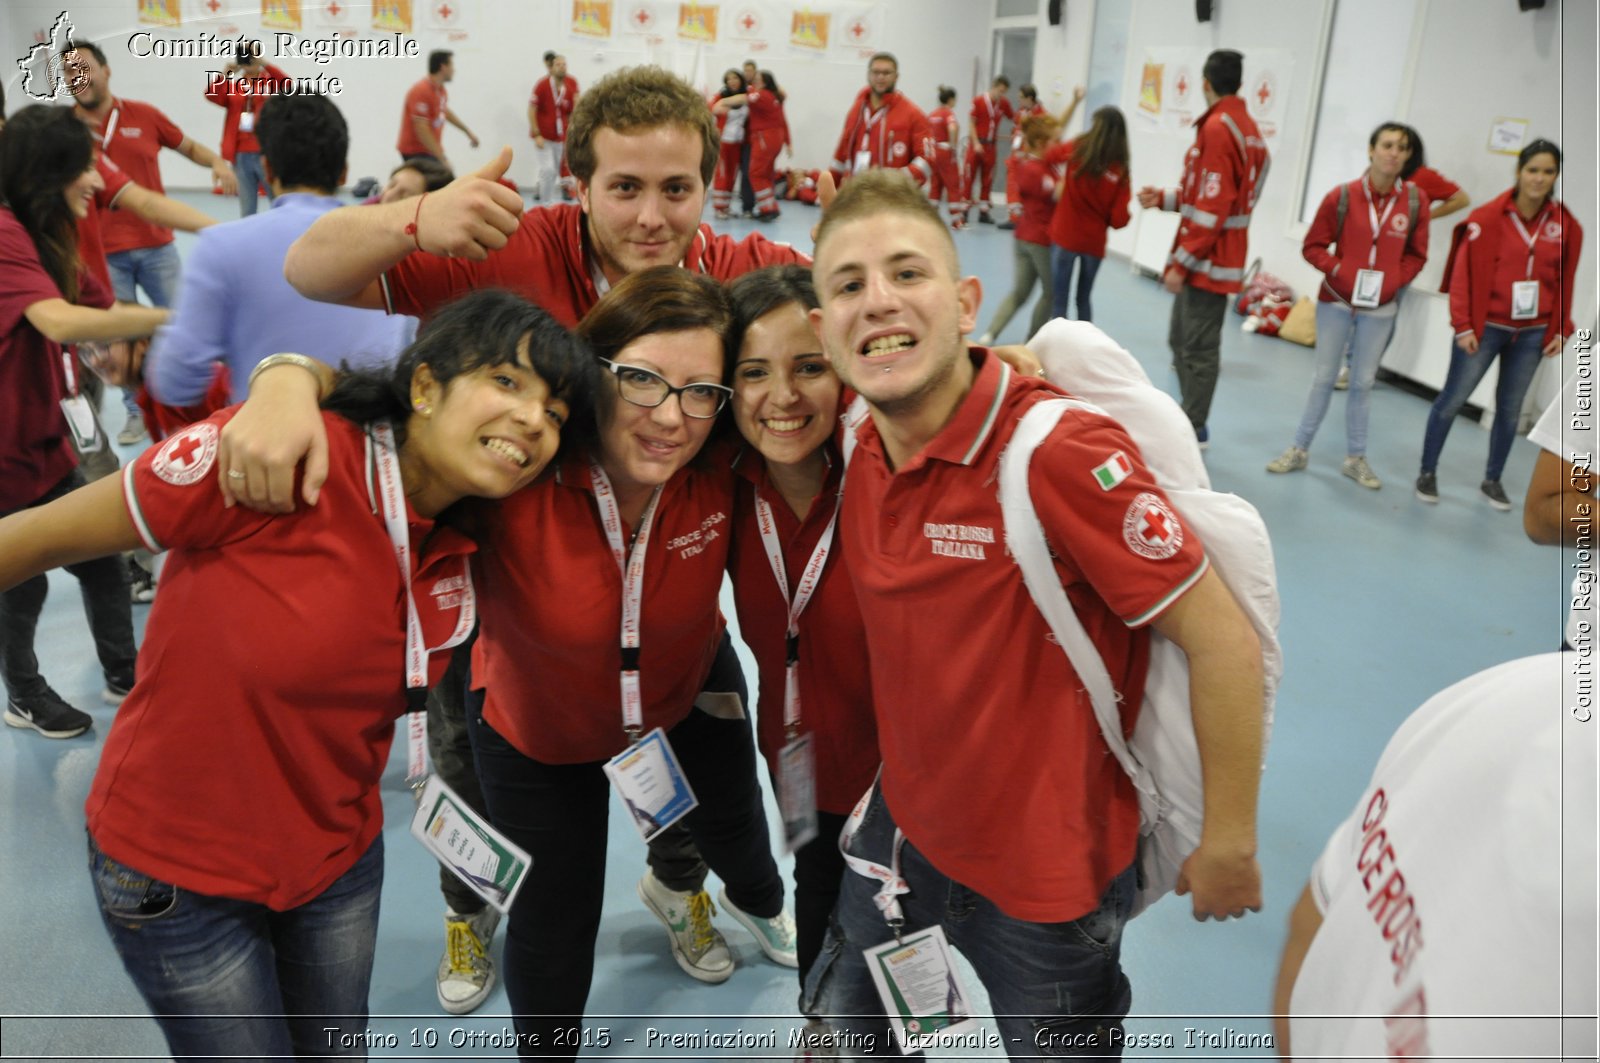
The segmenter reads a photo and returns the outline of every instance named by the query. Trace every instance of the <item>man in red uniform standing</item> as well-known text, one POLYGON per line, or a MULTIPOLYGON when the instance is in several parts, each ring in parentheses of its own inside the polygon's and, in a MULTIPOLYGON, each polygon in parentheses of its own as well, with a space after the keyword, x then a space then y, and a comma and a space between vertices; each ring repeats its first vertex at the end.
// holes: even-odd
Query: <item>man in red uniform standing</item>
POLYGON ((1203 92, 1209 107, 1196 122, 1197 138, 1186 154, 1181 186, 1175 189, 1141 188, 1137 194, 1141 207, 1181 212, 1182 218, 1163 277, 1164 286, 1176 296, 1168 335, 1178 375, 1182 406, 1203 446, 1209 442, 1208 416, 1220 368, 1220 335, 1228 296, 1241 290, 1248 249, 1247 227, 1268 170, 1269 158, 1263 138, 1237 92, 1242 80, 1242 55, 1235 50, 1217 50, 1209 55, 1203 68, 1203 92))
MULTIPOLYGON (((874 173, 847 184, 820 223, 814 268, 821 308, 810 313, 831 366, 869 405, 846 476, 838 532, 860 603, 883 764, 878 782, 860 804, 842 844, 849 865, 827 941, 802 993, 801 1012, 825 1018, 862 1046, 883 1037, 885 1008, 872 978, 895 959, 863 951, 926 940, 936 927, 977 971, 1011 1056, 1118 1055, 1131 993, 1118 953, 1135 892, 1139 801, 1084 703, 1081 680, 1053 638, 1009 552, 996 481, 998 462, 1026 410, 1061 393, 1042 380, 1013 373, 989 351, 963 344, 976 322, 982 285, 960 273, 952 237, 925 196, 895 174, 874 173)), ((1065 412, 1028 467, 1028 491, 1076 610, 1131 711, 1142 699, 1153 627, 1187 654, 1195 731, 1204 779, 1203 841, 1185 862, 1177 886, 1198 919, 1240 917, 1261 905, 1261 877, 1255 854, 1263 711, 1261 650, 1253 629, 1120 424, 1092 409, 1065 412), (1127 474, 1108 486, 1091 472, 1113 455, 1128 459, 1127 474)), ((920 978, 935 980, 934 949, 919 953, 920 978)))
POLYGON ((932 172, 932 140, 925 114, 906 97, 897 92, 898 62, 889 52, 879 52, 869 59, 868 85, 859 93, 847 114, 841 136, 830 169, 837 184, 847 176, 875 167, 908 168, 918 184, 925 184, 932 172))
POLYGON ((472 132, 448 107, 446 84, 454 78, 453 53, 447 50, 433 50, 428 56, 428 75, 414 84, 406 94, 397 148, 403 160, 421 156, 429 156, 449 165, 441 140, 444 123, 449 122, 467 135, 471 147, 477 148, 480 142, 472 132))
MULTIPOLYGON (((136 183, 159 194, 164 192, 159 163, 160 150, 167 147, 206 167, 227 194, 238 191, 234 171, 227 161, 185 134, 161 110, 147 103, 115 97, 109 89, 111 69, 102 50, 92 42, 69 41, 61 53, 63 64, 70 70, 76 113, 96 135, 103 153, 136 183)), ((177 294, 180 265, 172 231, 127 212, 113 212, 101 218, 102 240, 117 300, 135 304, 141 288, 153 306, 170 307, 177 294)), ((117 442, 130 446, 145 437, 145 426, 132 391, 124 388, 123 403, 128 417, 117 442)))
POLYGON ((571 115, 576 104, 579 88, 575 79, 568 76, 566 57, 555 54, 548 63, 549 73, 534 85, 528 111, 531 138, 535 141, 540 203, 548 205, 556 202, 558 179, 564 184, 569 174, 565 158, 565 144, 571 115))
POLYGON ((977 203, 979 211, 978 222, 992 225, 990 197, 992 190, 1000 122, 1009 119, 1015 124, 1018 120, 1007 94, 1010 87, 1009 79, 1002 74, 995 76, 988 91, 976 96, 971 105, 968 129, 968 144, 964 162, 964 178, 967 198, 977 203))

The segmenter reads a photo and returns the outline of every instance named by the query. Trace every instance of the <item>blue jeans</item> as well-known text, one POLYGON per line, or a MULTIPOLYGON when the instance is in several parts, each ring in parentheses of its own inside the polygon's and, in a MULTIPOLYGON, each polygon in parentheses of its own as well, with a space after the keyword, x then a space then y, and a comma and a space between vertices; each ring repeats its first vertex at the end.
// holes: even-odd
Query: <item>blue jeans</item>
POLYGON ((1076 295, 1077 320, 1092 321, 1091 294, 1097 272, 1103 262, 1102 258, 1086 254, 1068 251, 1054 244, 1051 249, 1054 282, 1052 296, 1052 317, 1067 317, 1069 290, 1075 263, 1078 268, 1076 295))
MULTIPOLYGON (((1132 866, 1115 878, 1094 911, 1070 923, 1033 923, 1007 916, 988 900, 942 874, 907 840, 901 852, 901 873, 911 891, 900 897, 907 932, 938 924, 970 963, 989 995, 1001 1037, 1012 1059, 1078 1055, 1121 1056, 1122 1023, 1131 1003, 1131 988, 1120 966, 1120 940, 1133 903, 1136 873, 1132 866)), ((899 1054, 862 951, 891 940, 894 936, 874 902, 877 881, 847 871, 826 940, 802 994, 802 1011, 854 1036, 847 1042, 869 1056, 899 1054)), ((888 866, 895 826, 880 792, 875 792, 849 851, 888 866)))
POLYGON ((258 187, 265 188, 269 202, 275 198, 262 165, 262 155, 258 152, 237 152, 233 164, 234 170, 238 180, 241 217, 253 215, 257 212, 258 202, 258 187))
POLYGON ((1338 302, 1319 302, 1316 311, 1316 340, 1313 382, 1303 414, 1295 435, 1294 446, 1308 450, 1328 409, 1335 382, 1349 347, 1350 381, 1346 398, 1347 456, 1358 457, 1366 454, 1370 397, 1379 363, 1395 325, 1397 306, 1394 302, 1372 310, 1355 309, 1338 302))
MULTIPOLYGON (((180 274, 180 259, 174 242, 156 247, 132 249, 108 254, 107 259, 116 300, 128 303, 138 303, 137 291, 142 288, 151 306, 167 308, 174 304, 177 296, 180 274)), ((124 387, 122 391, 122 403, 129 416, 141 414, 134 397, 136 388, 124 387)))
POLYGON ((1546 328, 1543 324, 1516 330, 1492 324, 1486 326, 1476 354, 1467 355, 1456 342, 1452 344, 1451 362, 1445 382, 1427 417, 1421 472, 1433 473, 1454 420, 1497 356, 1502 361, 1496 386, 1495 410, 1490 433, 1485 479, 1500 481, 1515 437, 1521 408, 1542 357, 1546 328))
POLYGON ((296 1056, 367 1058, 360 1035, 365 1031, 383 872, 383 841, 381 833, 361 858, 317 898, 282 913, 259 904, 199 894, 154 879, 108 858, 90 838, 89 867, 103 919, 126 969, 159 1023, 176 1060, 208 1058, 275 1058, 296 1056))

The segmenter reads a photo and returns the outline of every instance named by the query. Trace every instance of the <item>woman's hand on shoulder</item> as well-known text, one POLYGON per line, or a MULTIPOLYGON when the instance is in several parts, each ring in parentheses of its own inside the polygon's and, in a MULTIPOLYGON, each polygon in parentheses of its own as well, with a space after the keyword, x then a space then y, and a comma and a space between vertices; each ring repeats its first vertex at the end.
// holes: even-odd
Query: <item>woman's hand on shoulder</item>
POLYGON ((318 403, 318 378, 294 366, 280 366, 264 371, 252 385, 250 397, 221 431, 218 455, 219 485, 227 507, 237 504, 262 512, 287 513, 295 510, 294 485, 296 471, 303 458, 305 467, 300 495, 308 505, 315 506, 328 474, 328 446, 326 428, 318 403))

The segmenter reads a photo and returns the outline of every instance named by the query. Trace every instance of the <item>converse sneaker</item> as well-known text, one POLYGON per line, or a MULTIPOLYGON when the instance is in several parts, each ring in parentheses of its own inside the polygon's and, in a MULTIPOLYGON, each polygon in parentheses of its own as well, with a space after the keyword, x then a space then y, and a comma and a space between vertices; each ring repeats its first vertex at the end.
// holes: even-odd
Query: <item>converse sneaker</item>
POLYGON ((1480 486, 1481 493, 1491 506, 1501 511, 1508 511, 1512 510, 1512 505, 1500 481, 1485 479, 1480 486))
POLYGON ((470 1013, 480 1007, 495 986, 494 962, 489 955, 489 949, 501 915, 495 908, 486 905, 480 912, 467 917, 448 909, 445 916, 446 946, 437 971, 437 1000, 448 1014, 459 1015, 470 1013))
POLYGON ((705 889, 692 893, 672 891, 663 884, 648 870, 638 885, 638 894, 642 902, 668 928, 673 954, 680 967, 692 977, 700 981, 714 984, 726 981, 733 972, 734 964, 724 938, 710 921, 715 909, 705 889))
POLYGON ((1431 472, 1421 472, 1417 479, 1415 489, 1416 497, 1423 502, 1436 505, 1439 501, 1436 474, 1431 472))
POLYGON ((1287 473, 1304 470, 1308 465, 1308 451, 1299 447, 1291 446, 1266 466, 1266 470, 1271 473, 1287 473))
POLYGON ((765 918, 748 914, 733 904, 724 888, 719 890, 718 900, 722 903, 724 911, 731 915, 755 937, 763 952, 774 962, 784 966, 797 968, 796 933, 793 919, 786 907, 773 917, 765 918))
POLYGON ((1372 471, 1364 456, 1349 456, 1343 462, 1341 470, 1344 475, 1352 479, 1365 488, 1376 490, 1382 487, 1381 481, 1372 471))
POLYGON ((135 604, 147 604, 154 601, 155 593, 155 583, 153 574, 138 561, 130 555, 127 560, 131 601, 135 604))
POLYGON ((74 737, 89 729, 93 721, 89 715, 73 707, 48 687, 38 695, 9 698, 4 720, 7 725, 19 728, 31 728, 48 738, 64 739, 74 737))

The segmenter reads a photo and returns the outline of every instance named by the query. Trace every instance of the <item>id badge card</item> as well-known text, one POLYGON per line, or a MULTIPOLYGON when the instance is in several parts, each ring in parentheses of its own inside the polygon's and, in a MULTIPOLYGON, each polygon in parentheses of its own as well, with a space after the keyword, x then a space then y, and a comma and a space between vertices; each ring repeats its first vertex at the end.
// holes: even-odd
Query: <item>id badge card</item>
POLYGON ((1350 305, 1359 308, 1376 308, 1380 302, 1384 276, 1383 271, 1368 269, 1358 270, 1350 305))
POLYGON ((97 450, 100 445, 100 435, 97 421, 93 410, 85 396, 80 394, 61 399, 60 403, 73 438, 77 450, 81 453, 97 450))
POLYGON ((1539 282, 1534 280, 1513 281, 1510 316, 1514 320, 1531 320, 1539 317, 1539 282))
POLYGON ((657 727, 602 766, 619 797, 623 800, 640 835, 647 842, 696 807, 698 802, 662 729, 657 727))
POLYGON ((854 167, 853 172, 858 174, 866 172, 872 165, 872 156, 870 150, 862 150, 856 152, 854 158, 854 167))
POLYGON ((247 133, 253 132, 255 121, 255 113, 250 111, 245 111, 240 114, 238 125, 238 131, 247 133))
POLYGON ((503 914, 508 911, 531 865, 531 855, 496 830, 436 776, 430 776, 421 792, 418 808, 412 819, 411 832, 440 862, 487 902, 503 914))
POLYGON ((785 744, 779 752, 779 771, 778 802, 784 830, 785 852, 794 852, 818 836, 819 828, 815 794, 815 761, 811 734, 804 734, 785 744))
POLYGON ((953 966, 953 955, 942 928, 935 926, 864 950, 870 972, 901 1049, 906 1052, 940 1046, 976 1029, 969 1000, 953 966))

